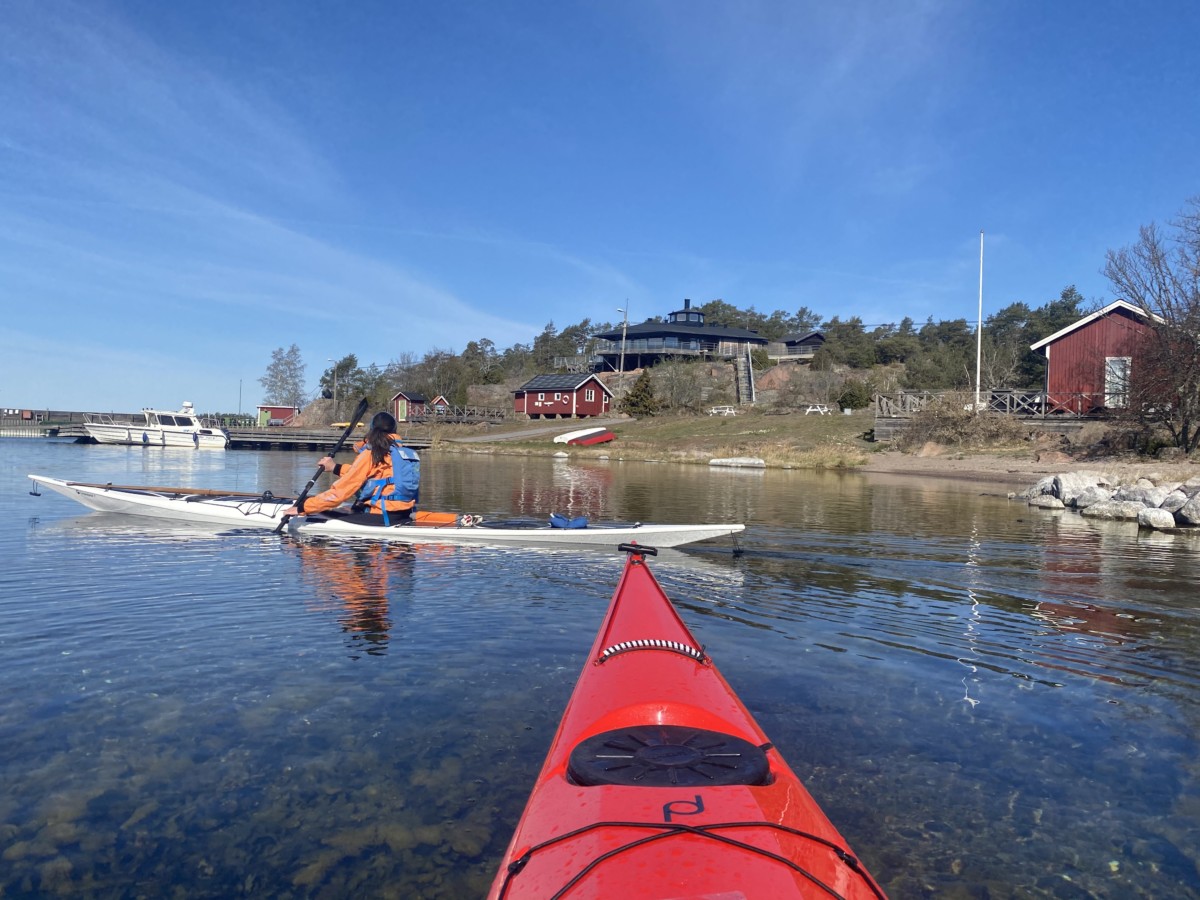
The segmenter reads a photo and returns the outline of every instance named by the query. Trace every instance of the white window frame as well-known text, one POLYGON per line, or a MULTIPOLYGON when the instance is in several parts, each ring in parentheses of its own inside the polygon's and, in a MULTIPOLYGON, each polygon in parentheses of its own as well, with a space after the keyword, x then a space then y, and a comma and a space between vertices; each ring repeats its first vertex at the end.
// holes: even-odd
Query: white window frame
POLYGON ((1104 403, 1106 408, 1118 409, 1125 408, 1128 404, 1129 381, 1132 364, 1132 358, 1128 356, 1105 357, 1104 380, 1104 403))

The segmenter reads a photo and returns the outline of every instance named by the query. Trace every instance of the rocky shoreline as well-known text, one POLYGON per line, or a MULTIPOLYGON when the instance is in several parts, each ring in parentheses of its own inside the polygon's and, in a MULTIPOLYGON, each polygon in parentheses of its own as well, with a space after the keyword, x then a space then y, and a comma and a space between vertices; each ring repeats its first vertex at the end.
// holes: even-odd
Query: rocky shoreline
POLYGON ((1030 506, 1045 509, 1074 509, 1087 518, 1136 521, 1141 528, 1169 531, 1200 527, 1200 476, 1194 476, 1182 481, 1157 472, 1149 472, 1123 484, 1100 472, 1077 471, 1043 477, 1033 486, 1013 496, 1026 500, 1030 506))

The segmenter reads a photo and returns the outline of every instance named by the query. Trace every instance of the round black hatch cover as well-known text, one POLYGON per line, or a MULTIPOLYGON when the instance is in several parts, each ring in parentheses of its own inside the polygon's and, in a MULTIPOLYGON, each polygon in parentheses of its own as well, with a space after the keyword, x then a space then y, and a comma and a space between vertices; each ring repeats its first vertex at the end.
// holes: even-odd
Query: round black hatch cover
POLYGON ((681 726, 653 725, 620 729, 595 735, 579 743, 571 753, 568 763, 568 775, 574 783, 585 786, 614 785, 660 787, 716 785, 758 785, 768 783, 769 767, 764 750, 742 738, 718 732, 681 726))

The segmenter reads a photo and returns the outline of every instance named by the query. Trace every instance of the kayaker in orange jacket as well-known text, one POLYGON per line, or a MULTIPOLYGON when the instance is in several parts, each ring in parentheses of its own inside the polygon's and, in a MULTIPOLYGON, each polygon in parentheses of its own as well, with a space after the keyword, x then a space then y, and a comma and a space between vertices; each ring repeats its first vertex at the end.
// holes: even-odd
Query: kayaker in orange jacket
POLYGON ((411 517, 417 501, 416 483, 409 483, 405 472, 395 473, 393 462, 399 460, 400 465, 417 465, 418 457, 413 450, 401 446, 400 437, 395 434, 396 420, 388 412, 379 412, 372 418, 370 428, 364 440, 356 447, 357 453, 353 462, 347 465, 337 463, 328 455, 319 461, 320 468, 341 477, 327 490, 285 510, 284 516, 302 516, 327 511, 350 501, 356 501, 356 512, 366 512, 394 524, 404 522, 411 517), (365 487, 364 496, 359 496, 365 487))

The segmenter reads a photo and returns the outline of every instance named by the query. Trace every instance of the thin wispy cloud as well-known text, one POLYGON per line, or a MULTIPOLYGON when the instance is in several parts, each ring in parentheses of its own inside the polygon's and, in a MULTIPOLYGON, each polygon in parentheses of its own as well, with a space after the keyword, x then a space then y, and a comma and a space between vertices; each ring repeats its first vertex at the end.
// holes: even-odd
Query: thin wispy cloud
POLYGON ((11 0, 0 19, 0 287, 6 342, 27 345, 43 338, 49 314, 63 327, 60 386, 33 379, 0 353, 0 389, 9 405, 69 405, 89 395, 126 408, 173 400, 133 396, 152 380, 207 406, 184 380, 210 369, 214 383, 253 382, 277 347, 296 343, 311 362, 352 353, 371 363, 487 338, 501 348, 532 341, 544 325, 643 317, 718 298, 741 308, 857 315, 865 321, 975 317, 979 228, 990 234, 984 314, 1014 301, 1043 303, 1071 284, 1093 299, 1107 290, 1100 272, 1106 248, 1134 240, 1138 224, 1169 218, 1200 181, 1200 125, 1183 115, 1200 87, 1190 34, 1200 27, 1200 9, 1177 4, 1168 18, 1108 5, 1087 16, 1030 0, 1010 4, 950 3, 647 2, 467 9, 408 4, 297 7, 282 0, 208 5, 11 0), (157 346, 173 340, 179 359, 156 379, 139 368, 127 345, 157 346), (1118 65, 1098 64, 1118 41, 1124 50, 1118 65))

